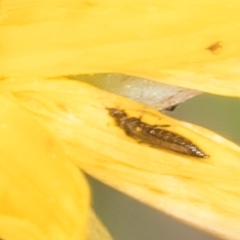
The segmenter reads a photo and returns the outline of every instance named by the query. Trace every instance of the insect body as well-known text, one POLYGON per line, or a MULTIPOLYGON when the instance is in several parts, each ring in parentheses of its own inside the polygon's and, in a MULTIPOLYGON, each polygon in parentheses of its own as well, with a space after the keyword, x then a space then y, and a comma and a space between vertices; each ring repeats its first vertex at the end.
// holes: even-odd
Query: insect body
POLYGON ((124 130, 126 134, 142 143, 146 143, 156 148, 163 148, 184 154, 201 158, 205 158, 209 157, 195 145, 190 141, 183 137, 177 134, 170 131, 164 129, 159 125, 150 125, 141 121, 139 118, 132 117, 128 117, 125 111, 117 109, 112 108, 108 108, 109 113, 115 120, 120 127, 124 130))

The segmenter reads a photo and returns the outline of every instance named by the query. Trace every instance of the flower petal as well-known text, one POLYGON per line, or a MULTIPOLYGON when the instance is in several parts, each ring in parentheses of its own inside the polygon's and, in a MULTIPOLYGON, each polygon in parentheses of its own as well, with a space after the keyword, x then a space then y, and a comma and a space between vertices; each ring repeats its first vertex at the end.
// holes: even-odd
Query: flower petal
POLYGON ((126 0, 117 1, 101 0, 82 1, 76 0, 70 2, 66 0, 40 0, 36 1, 28 0, 20 1, 14 0, 1 0, 1 47, 2 51, 0 61, 1 77, 12 76, 58 76, 84 73, 115 72, 139 76, 174 85, 224 95, 240 96, 239 66, 240 62, 240 3, 236 1, 229 2, 224 0, 201 0, 192 2, 176 0, 167 1, 149 0, 130 1, 126 0))
POLYGON ((79 171, 67 158, 58 142, 51 135, 47 130, 16 102, 13 98, 4 97, 1 94, 0 99, 1 106, 0 113, 0 151, 1 155, 0 166, 0 237, 4 239, 24 239, 42 239, 67 239, 86 239, 86 233, 89 208, 89 190, 84 177, 79 171))
POLYGON ((33 79, 28 82, 1 82, 1 89, 5 92, 14 96, 40 121, 57 137, 62 140, 63 147, 67 153, 79 167, 91 175, 109 185, 140 200, 141 201, 182 220, 199 227, 214 234, 237 240, 240 233, 239 229, 240 213, 239 201, 240 181, 240 148, 234 144, 209 130, 186 123, 177 121, 143 105, 124 98, 98 89, 92 86, 75 81, 59 80, 41 80, 33 79), (117 126, 114 120, 109 114, 107 108, 114 108, 124 110, 130 117, 142 117, 142 121, 152 125, 169 125, 168 130, 184 137, 194 143, 207 154, 210 158, 199 158, 161 149, 157 149, 141 143, 126 135, 121 127, 117 126))
POLYGON ((90 216, 90 219, 88 235, 88 240, 112 240, 112 238, 108 232, 105 227, 101 222, 96 215, 92 209, 90 216))

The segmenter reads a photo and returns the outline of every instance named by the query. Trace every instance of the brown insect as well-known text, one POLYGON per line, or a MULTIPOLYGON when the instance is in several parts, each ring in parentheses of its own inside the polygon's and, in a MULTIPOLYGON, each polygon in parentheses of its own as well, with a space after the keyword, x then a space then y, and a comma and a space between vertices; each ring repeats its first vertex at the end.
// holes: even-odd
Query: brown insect
POLYGON ((213 53, 214 54, 219 54, 221 52, 222 48, 223 48, 222 43, 223 42, 220 41, 216 42, 208 47, 206 49, 213 53))
POLYGON ((210 157, 206 154, 190 141, 183 137, 177 134, 162 128, 167 126, 165 125, 152 125, 142 122, 140 118, 128 117, 125 111, 113 108, 108 108, 109 113, 115 120, 118 125, 124 130, 127 135, 133 138, 142 143, 146 143, 153 147, 158 148, 164 148, 176 152, 200 158, 207 158, 210 157))

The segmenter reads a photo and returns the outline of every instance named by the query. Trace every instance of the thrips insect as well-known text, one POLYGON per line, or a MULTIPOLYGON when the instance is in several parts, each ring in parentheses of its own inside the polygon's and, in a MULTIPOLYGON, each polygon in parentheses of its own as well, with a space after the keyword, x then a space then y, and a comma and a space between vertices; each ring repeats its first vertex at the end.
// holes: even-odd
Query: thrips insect
POLYGON ((176 133, 163 129, 163 126, 159 125, 152 125, 142 122, 140 118, 128 117, 125 111, 113 108, 108 108, 109 114, 114 118, 116 122, 125 132, 129 136, 140 142, 148 144, 153 147, 158 148, 164 148, 176 152, 200 158, 207 158, 210 157, 201 150, 194 144, 189 140, 176 133))

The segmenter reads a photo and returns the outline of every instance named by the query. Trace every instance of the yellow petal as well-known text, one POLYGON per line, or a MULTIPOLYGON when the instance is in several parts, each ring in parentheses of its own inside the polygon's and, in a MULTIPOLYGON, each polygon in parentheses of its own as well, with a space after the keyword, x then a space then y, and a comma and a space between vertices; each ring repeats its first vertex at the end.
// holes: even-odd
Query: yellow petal
POLYGON ((240 5, 239 1, 213 0, 200 0, 192 2, 179 0, 164 1, 152 0, 123 0, 119 1, 103 0, 75 0, 70 2, 66 0, 40 0, 36 1, 28 0, 21 1, 17 0, 1 0, 1 19, 0 26, 1 42, 0 77, 15 76, 53 76, 77 74, 82 73, 113 72, 124 73, 144 77, 174 85, 220 94, 236 96, 240 96, 239 71, 240 57, 240 5))
POLYGON ((64 240, 73 240, 86 239, 87 224, 89 209, 89 191, 85 179, 81 173, 67 158, 60 145, 42 125, 37 121, 12 98, 0 96, 1 109, 0 110, 0 151, 1 155, 0 168, 0 237, 4 239, 41 240, 49 239, 64 240))
POLYGON ((48 80, 32 79, 23 83, 19 79, 15 82, 3 81, 0 87, 5 94, 10 94, 16 97, 23 105, 27 109, 53 133, 62 141, 64 149, 77 165, 90 174, 109 185, 118 189, 158 209, 214 234, 237 240, 240 234, 239 225, 240 217, 239 196, 240 186, 240 148, 234 144, 218 135, 206 129, 175 120, 145 106, 116 95, 105 92, 89 85, 75 81, 63 80, 48 80), (142 117, 142 121, 152 125, 171 125, 166 129, 181 135, 190 140, 211 157, 207 158, 198 158, 165 150, 153 148, 145 144, 140 143, 125 134, 122 128, 117 125, 106 108, 113 108, 125 110, 130 117, 142 117))
POLYGON ((105 227, 98 218, 94 212, 95 211, 91 211, 90 216, 89 226, 88 235, 88 240, 112 240, 112 238, 108 232, 105 227))

